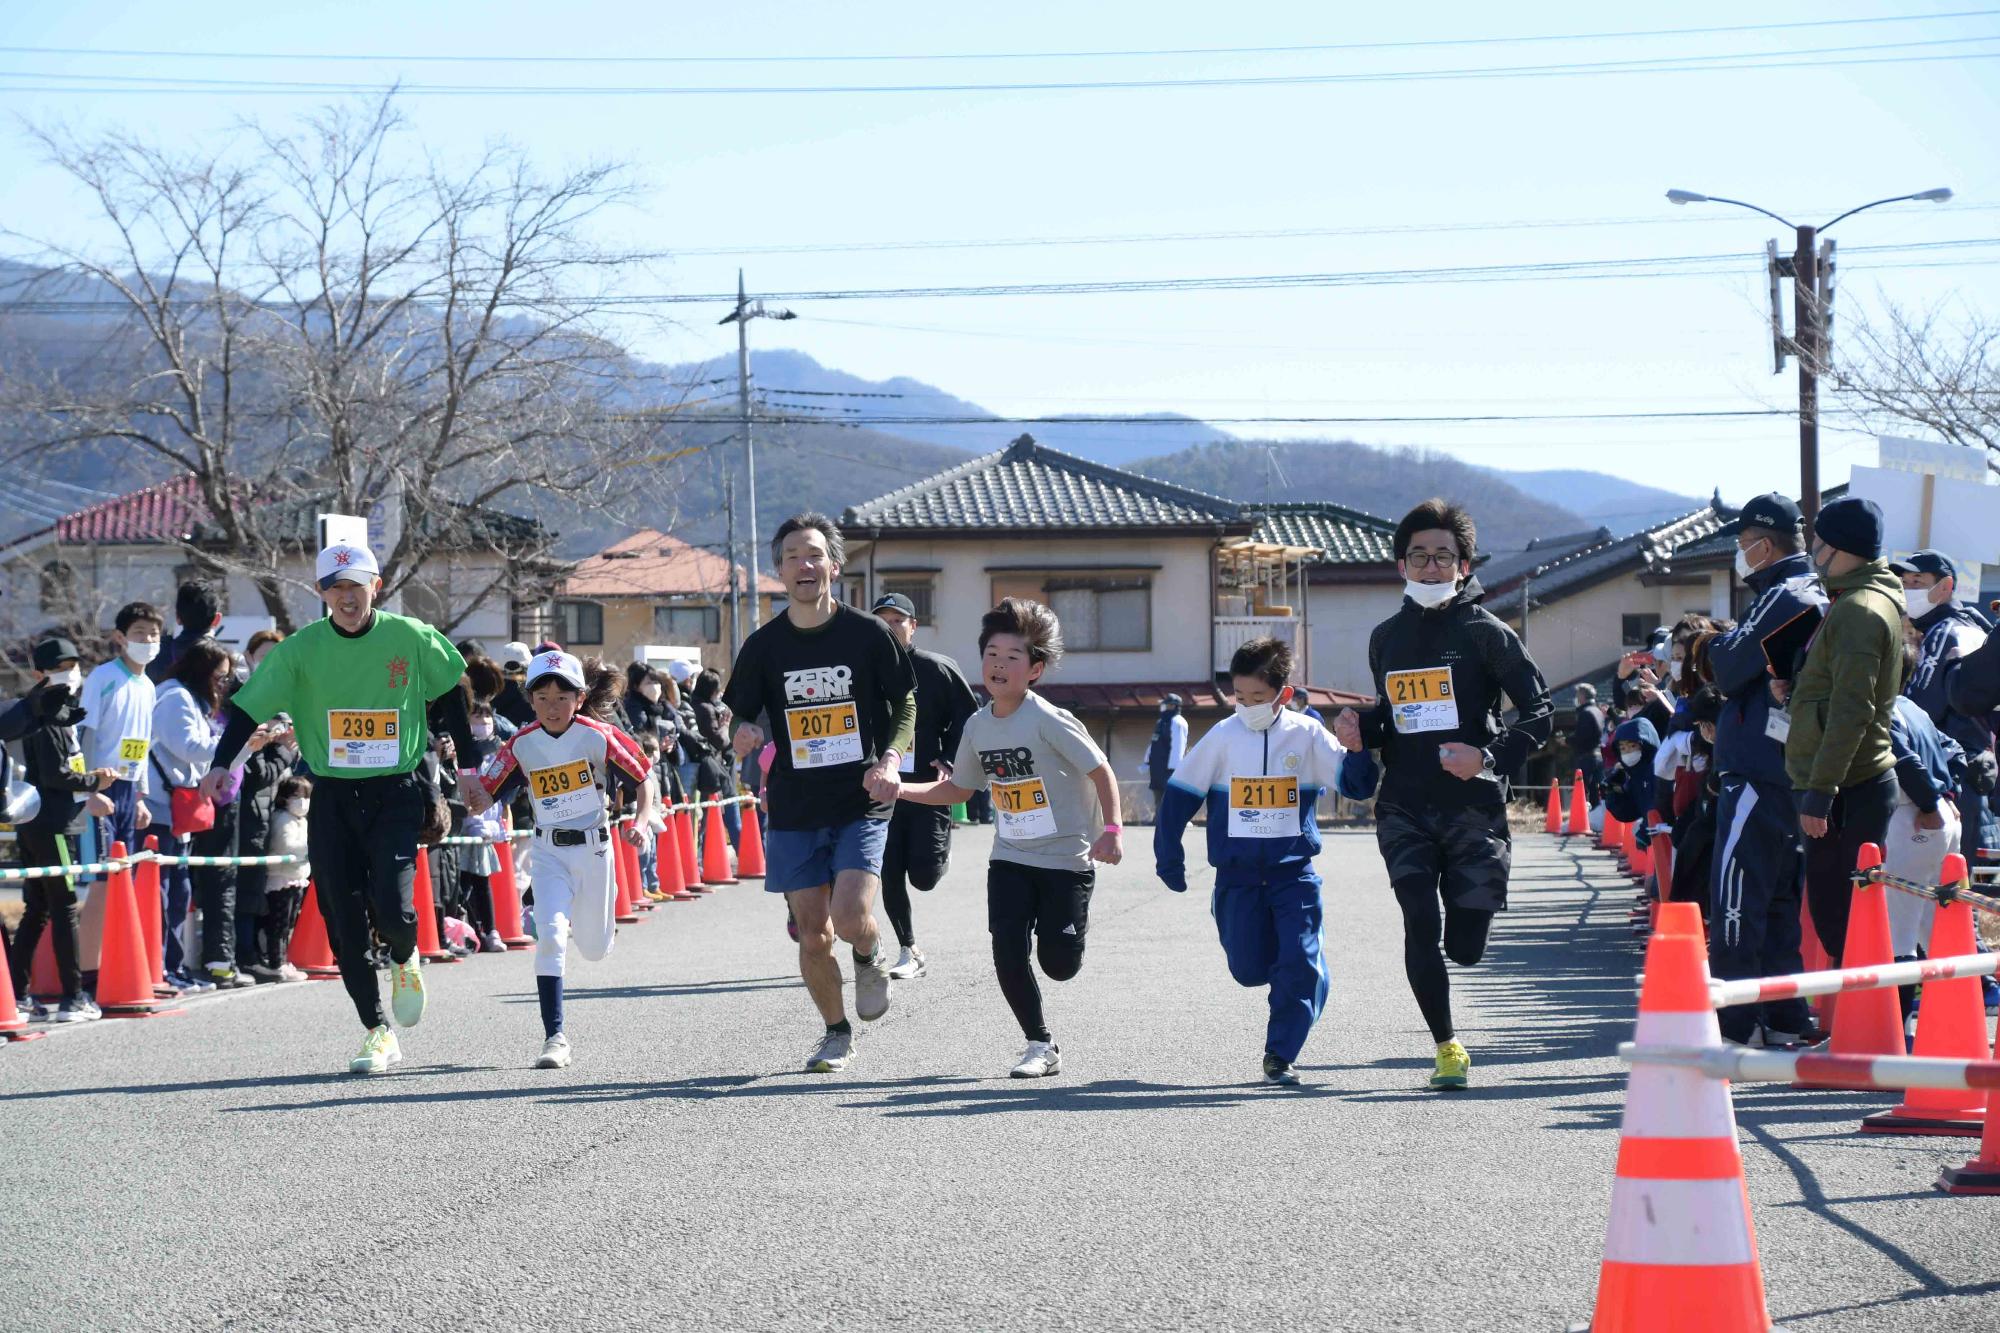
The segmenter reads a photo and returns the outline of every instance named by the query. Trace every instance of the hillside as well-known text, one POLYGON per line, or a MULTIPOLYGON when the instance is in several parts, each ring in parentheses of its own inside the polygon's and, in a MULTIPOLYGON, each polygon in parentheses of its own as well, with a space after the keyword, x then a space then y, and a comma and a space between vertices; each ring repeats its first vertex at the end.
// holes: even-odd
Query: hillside
POLYGON ((1352 442, 1245 441, 1210 445, 1137 462, 1133 467, 1147 475, 1242 500, 1328 500, 1394 519, 1423 498, 1438 495, 1468 503, 1478 525, 1482 550, 1494 554, 1521 549, 1533 537, 1592 528, 1595 522, 1515 487, 1498 474, 1445 455, 1410 449, 1380 449, 1352 442))
POLYGON ((1707 503, 1702 497, 1685 496, 1604 473, 1581 470, 1515 471, 1487 469, 1492 475, 1522 491, 1562 507, 1622 536, 1687 514, 1707 503))

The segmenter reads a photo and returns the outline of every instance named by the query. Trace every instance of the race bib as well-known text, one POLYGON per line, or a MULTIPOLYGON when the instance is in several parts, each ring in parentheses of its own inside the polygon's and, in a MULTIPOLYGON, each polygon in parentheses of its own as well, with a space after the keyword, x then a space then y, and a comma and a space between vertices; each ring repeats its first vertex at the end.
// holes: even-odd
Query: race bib
POLYGON ((350 710, 328 710, 329 766, 336 768, 393 768, 400 759, 399 714, 395 709, 350 710))
POLYGON ((86 772, 85 761, 81 752, 68 756, 67 765, 70 771, 76 774, 82 774, 86 772))
POLYGON ((794 707, 787 710, 786 719, 794 769, 808 769, 860 762, 864 757, 856 706, 852 700, 835 703, 794 707))
POLYGON ((1286 838, 1299 836, 1301 828, 1298 782, 1296 776, 1231 777, 1229 793, 1229 836, 1246 838, 1286 838))
POLYGON ((993 780, 989 786, 1000 836, 1012 842, 1055 836, 1058 831, 1043 779, 1038 776, 1011 781, 993 780))
POLYGON ((1394 671, 1386 674, 1385 685, 1395 727, 1401 735, 1458 729, 1459 720, 1449 667, 1394 671))
POLYGON ((1788 741, 1791 724, 1788 711, 1774 707, 1769 712, 1765 729, 1766 736, 1781 744, 1788 741))
POLYGON ((120 778, 129 781, 137 781, 140 777, 150 750, 150 741, 144 738, 126 738, 119 741, 118 750, 120 778))
POLYGON ((527 778, 537 820, 551 823, 594 817, 602 813, 602 799, 597 790, 587 761, 580 759, 569 763, 528 771, 527 778))

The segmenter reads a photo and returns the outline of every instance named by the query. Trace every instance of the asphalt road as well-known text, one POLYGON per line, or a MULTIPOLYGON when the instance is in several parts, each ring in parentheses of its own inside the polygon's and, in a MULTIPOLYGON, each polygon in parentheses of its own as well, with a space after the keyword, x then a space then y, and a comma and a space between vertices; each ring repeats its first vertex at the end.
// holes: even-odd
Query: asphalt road
MULTIPOLYGON (((371 1081, 343 1072, 361 1034, 336 983, 300 984, 196 1001, 179 1017, 83 1026, 0 1051, 0 1251, 8 1260, 7 1329, 922 1328, 1556 1329, 1589 1316, 1612 1176, 1624 1075, 1610 1052, 1629 1034, 1639 953, 1624 928, 1629 886, 1538 834, 1520 844, 1515 898, 1482 968, 1454 976, 1476 1086, 1455 1097, 1425 1091, 1431 1046, 1401 977, 1399 920, 1368 834, 1328 837, 1330 1005, 1303 1058, 1307 1086, 1289 1092, 1257 1083, 1265 1000, 1230 981, 1205 910, 1206 873, 1186 897, 1158 887, 1144 858, 1101 874, 1083 975, 1045 990, 1067 1068, 1046 1082, 1006 1078, 1022 1043, 992 978, 982 910, 986 829, 961 830, 951 876, 916 909, 931 976, 899 987, 888 1018, 864 1028, 854 1068, 832 1078, 795 1073, 817 1033, 776 900, 748 884, 625 927, 610 959, 572 966, 570 1070, 533 1071, 540 1034, 526 953, 431 970, 432 1006, 397 1073, 371 1081)), ((1885 1097, 1753 1087, 1736 1099, 1772 1314, 1798 1330, 2000 1329, 2000 1199, 1947 1198, 1930 1189, 1940 1164, 1969 1155, 1968 1141, 1862 1137, 1855 1125, 1885 1097)))

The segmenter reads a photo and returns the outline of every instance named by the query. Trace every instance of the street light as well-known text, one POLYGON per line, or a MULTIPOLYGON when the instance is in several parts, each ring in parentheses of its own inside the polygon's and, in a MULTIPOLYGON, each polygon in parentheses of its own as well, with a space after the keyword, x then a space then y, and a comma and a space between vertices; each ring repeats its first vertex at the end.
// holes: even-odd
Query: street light
MULTIPOLYGON (((1942 203, 1952 198, 1952 190, 1943 187, 1881 199, 1847 210, 1821 226, 1799 225, 1757 204, 1675 188, 1665 193, 1672 204, 1713 203, 1732 205, 1762 214, 1796 231, 1796 249, 1791 261, 1795 300, 1793 348, 1799 370, 1800 473, 1801 485, 1800 506, 1809 527, 1816 513, 1820 494, 1818 475, 1817 365, 1824 353, 1821 334, 1824 305, 1819 298, 1821 271, 1826 261, 1817 254, 1818 235, 1849 216, 1878 206, 1907 201, 1942 203)), ((1774 304, 1774 322, 1779 316, 1774 304)))
MULTIPOLYGON (((793 311, 766 307, 762 301, 750 302, 746 300, 743 273, 739 268, 739 287, 736 305, 730 314, 719 320, 719 324, 737 323, 738 329, 738 377, 739 409, 748 487, 747 544, 750 626, 753 631, 760 625, 760 578, 758 544, 762 539, 758 525, 747 334, 748 323, 753 319, 764 318, 785 321, 798 318, 793 311)), ((732 588, 732 636, 735 648, 740 649, 742 634, 741 603, 735 601, 734 587, 737 574, 734 556, 735 531, 733 513, 730 519, 730 577, 732 588)))

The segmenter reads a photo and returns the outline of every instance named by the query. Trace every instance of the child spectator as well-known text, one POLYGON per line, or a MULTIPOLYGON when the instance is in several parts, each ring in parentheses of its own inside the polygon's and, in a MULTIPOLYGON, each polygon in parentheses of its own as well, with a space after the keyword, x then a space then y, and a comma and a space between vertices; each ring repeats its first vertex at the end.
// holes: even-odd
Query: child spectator
POLYGON ((278 780, 264 854, 299 856, 298 863, 270 866, 257 933, 259 964, 251 969, 262 979, 267 976, 278 982, 304 981, 307 975, 288 960, 288 948, 312 874, 308 856, 308 818, 312 788, 310 779, 302 775, 290 775, 278 780))

